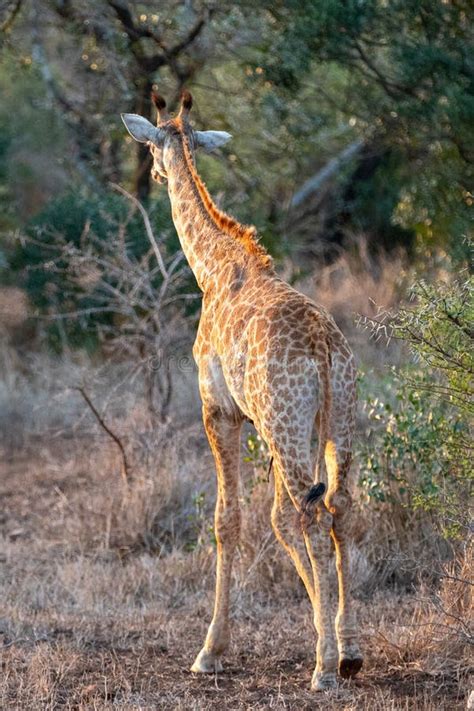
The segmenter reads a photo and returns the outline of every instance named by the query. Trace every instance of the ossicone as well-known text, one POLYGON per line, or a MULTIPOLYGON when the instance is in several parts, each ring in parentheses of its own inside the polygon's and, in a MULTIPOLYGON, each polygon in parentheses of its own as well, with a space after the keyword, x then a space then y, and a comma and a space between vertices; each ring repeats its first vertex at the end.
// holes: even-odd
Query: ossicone
POLYGON ((157 110, 157 122, 165 120, 169 117, 166 108, 166 101, 162 95, 153 90, 151 93, 151 99, 157 110))
POLYGON ((193 103, 192 95, 188 90, 184 89, 181 94, 181 105, 180 109, 179 116, 186 118, 190 111, 192 107, 193 103))

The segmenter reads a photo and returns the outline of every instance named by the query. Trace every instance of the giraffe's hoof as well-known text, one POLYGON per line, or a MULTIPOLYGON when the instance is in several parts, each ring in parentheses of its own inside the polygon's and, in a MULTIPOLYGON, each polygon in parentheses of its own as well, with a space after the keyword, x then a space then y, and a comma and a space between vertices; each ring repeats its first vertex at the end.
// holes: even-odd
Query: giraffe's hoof
POLYGON ((337 688, 337 683, 336 674, 332 672, 317 672, 315 671, 312 678, 311 685, 311 691, 325 691, 337 688))
POLYGON ((343 656, 339 661, 339 673, 341 677, 346 679, 354 677, 361 670, 363 663, 362 657, 358 656, 353 657, 343 656))
POLYGON ((207 674, 219 673, 223 671, 223 667, 220 659, 210 652, 204 649, 202 649, 191 668, 191 672, 196 673, 209 673, 207 674))

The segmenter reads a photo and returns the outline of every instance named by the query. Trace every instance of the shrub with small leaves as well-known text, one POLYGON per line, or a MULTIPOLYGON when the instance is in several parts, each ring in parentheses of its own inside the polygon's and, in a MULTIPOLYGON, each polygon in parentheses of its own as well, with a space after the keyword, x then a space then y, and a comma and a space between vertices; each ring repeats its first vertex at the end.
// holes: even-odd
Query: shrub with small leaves
MULTIPOLYGON (((414 286, 412 303, 393 314, 385 314, 381 320, 366 322, 377 334, 383 329, 386 335, 406 341, 416 361, 398 373, 392 370, 386 384, 386 393, 376 398, 367 392, 364 397, 369 429, 360 450, 361 480, 369 496, 379 501, 399 501, 409 508, 430 511, 437 515, 443 533, 447 538, 459 535, 468 521, 467 504, 472 483, 474 446, 472 438, 474 407, 474 324, 473 277, 465 274, 465 279, 431 286, 421 282, 414 286)), ((361 386, 363 394, 369 385, 363 380, 361 386)))

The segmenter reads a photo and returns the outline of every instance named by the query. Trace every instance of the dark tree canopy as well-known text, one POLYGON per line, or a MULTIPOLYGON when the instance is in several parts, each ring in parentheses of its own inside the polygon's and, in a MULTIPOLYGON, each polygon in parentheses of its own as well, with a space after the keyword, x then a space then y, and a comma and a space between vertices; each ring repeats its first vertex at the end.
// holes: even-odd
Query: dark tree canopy
POLYGON ((462 261, 469 227, 473 156, 471 134, 474 115, 472 41, 472 13, 469 2, 383 1, 300 0, 252 5, 246 2, 130 2, 126 0, 39 0, 33 4, 20 0, 8 4, 0 19, 2 42, 0 81, 4 101, 0 114, 0 173, 5 227, 20 225, 75 184, 95 195, 108 189, 109 181, 127 183, 142 201, 148 201, 151 188, 147 147, 130 143, 118 116, 124 110, 154 118, 149 93, 155 85, 172 98, 171 109, 185 85, 194 92, 196 126, 230 130, 235 140, 220 158, 199 158, 211 190, 225 195, 226 207, 244 221, 254 222, 276 254, 291 250, 294 255, 332 255, 355 236, 366 239, 373 253, 401 246, 422 251, 440 245, 462 261))

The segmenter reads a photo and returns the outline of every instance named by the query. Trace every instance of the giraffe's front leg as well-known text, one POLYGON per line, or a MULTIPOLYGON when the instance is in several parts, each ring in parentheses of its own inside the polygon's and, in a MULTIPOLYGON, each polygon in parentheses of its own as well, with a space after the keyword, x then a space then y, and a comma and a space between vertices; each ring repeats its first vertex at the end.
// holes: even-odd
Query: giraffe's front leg
POLYGON ((229 610, 229 599, 232 563, 240 532, 240 513, 238 493, 240 432, 241 423, 225 414, 218 408, 203 406, 203 418, 206 431, 216 464, 218 487, 215 517, 215 530, 217 546, 216 588, 214 614, 203 646, 190 671, 209 673, 222 671, 221 656, 228 646, 230 641, 229 610))

